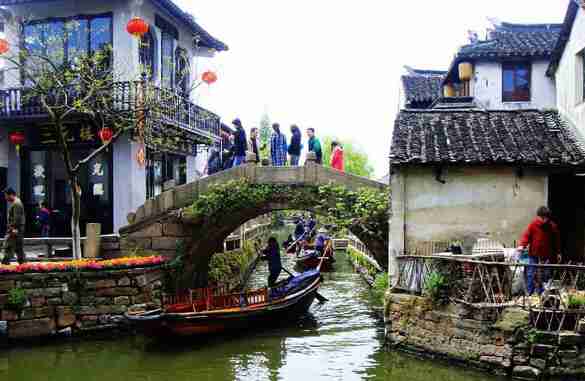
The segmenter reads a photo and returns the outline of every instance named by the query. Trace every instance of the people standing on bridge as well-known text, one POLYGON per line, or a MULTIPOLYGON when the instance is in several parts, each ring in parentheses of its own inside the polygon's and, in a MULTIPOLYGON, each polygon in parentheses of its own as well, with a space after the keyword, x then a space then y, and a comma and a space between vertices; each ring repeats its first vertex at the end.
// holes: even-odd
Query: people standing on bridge
POLYGON ((9 205, 7 216, 7 231, 3 248, 4 256, 2 262, 3 265, 9 265, 15 254, 16 253, 19 264, 23 264, 26 260, 24 250, 25 215, 24 207, 21 201, 17 196, 15 191, 11 188, 4 191, 5 199, 9 205))
POLYGON ((291 137, 290 144, 288 148, 288 153, 290 157, 290 162, 291 166, 298 166, 300 158, 302 147, 302 135, 300 130, 298 126, 292 125, 290 130, 292 135, 291 137))
POLYGON ((260 151, 261 149, 259 141, 259 133, 258 128, 254 127, 250 130, 250 132, 249 147, 255 155, 256 157, 256 162, 260 164, 260 151))
POLYGON ((344 172, 344 154, 342 146, 336 141, 332 141, 331 146, 331 153, 330 166, 335 169, 339 171, 344 172))
POLYGON ((246 155, 247 147, 247 142, 246 133, 244 129, 240 120, 236 118, 232 123, 235 126, 236 130, 234 134, 234 154, 233 167, 235 167, 244 164, 246 155))
POLYGON ((275 285, 278 278, 282 270, 281 257, 280 248, 277 239, 274 237, 270 237, 266 248, 262 252, 263 256, 261 258, 268 261, 269 272, 268 283, 269 287, 273 287, 275 285))
POLYGON ((319 140, 315 135, 315 131, 314 128, 308 128, 307 130, 307 134, 309 139, 308 144, 308 151, 310 152, 314 152, 316 156, 316 163, 318 164, 322 164, 322 156, 323 156, 321 144, 319 140))
MULTIPOLYGON (((551 212, 545 205, 538 208, 536 217, 528 226, 521 238, 518 250, 522 251, 528 248, 528 260, 530 265, 541 264, 553 264, 561 262, 560 232, 557 226, 551 219, 551 212)), ((542 294, 544 290, 544 285, 550 278, 550 270, 541 271, 533 266, 528 266, 526 269, 527 291, 531 296, 535 290, 538 294, 542 294)))
POLYGON ((278 123, 275 123, 272 125, 273 131, 270 142, 271 160, 273 166, 287 166, 287 145, 286 136, 280 132, 280 127, 278 123))

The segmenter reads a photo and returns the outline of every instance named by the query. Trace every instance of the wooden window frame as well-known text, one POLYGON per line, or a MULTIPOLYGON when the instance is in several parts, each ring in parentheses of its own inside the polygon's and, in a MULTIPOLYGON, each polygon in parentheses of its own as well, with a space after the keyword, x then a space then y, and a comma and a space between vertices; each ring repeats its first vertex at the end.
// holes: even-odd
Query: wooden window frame
POLYGON ((502 70, 502 89, 501 94, 503 103, 526 102, 530 102, 532 94, 532 64, 529 62, 505 62, 501 64, 502 70), (514 75, 513 78, 514 85, 516 88, 516 72, 519 66, 526 66, 528 73, 528 97, 518 95, 514 95, 514 93, 510 96, 507 95, 504 88, 505 84, 505 72, 508 71, 513 70, 514 75))

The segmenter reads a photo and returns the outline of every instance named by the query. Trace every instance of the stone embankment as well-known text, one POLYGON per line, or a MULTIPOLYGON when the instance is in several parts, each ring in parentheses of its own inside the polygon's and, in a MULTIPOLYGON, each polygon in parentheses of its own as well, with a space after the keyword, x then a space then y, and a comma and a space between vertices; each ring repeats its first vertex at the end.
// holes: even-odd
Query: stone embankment
POLYGON ((41 274, 3 275, 0 279, 0 342, 4 340, 43 337, 60 333, 74 335, 97 330, 117 327, 125 323, 123 315, 131 305, 144 303, 156 299, 162 285, 162 271, 156 268, 137 269, 41 274))
POLYGON ((388 293, 385 313, 386 327, 388 342, 395 348, 435 358, 442 358, 481 368, 497 374, 510 375, 516 378, 527 379, 536 379, 543 377, 585 377, 585 335, 569 331, 539 331, 530 327, 530 312, 517 308, 508 308, 499 314, 493 309, 476 309, 460 304, 451 304, 440 307, 434 306, 427 298, 405 294, 388 293))

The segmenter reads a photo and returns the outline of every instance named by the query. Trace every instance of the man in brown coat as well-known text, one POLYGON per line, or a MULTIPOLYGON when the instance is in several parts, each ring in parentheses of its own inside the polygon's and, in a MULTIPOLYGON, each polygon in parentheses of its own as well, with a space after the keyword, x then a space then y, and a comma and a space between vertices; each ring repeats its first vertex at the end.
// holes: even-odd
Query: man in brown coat
POLYGON ((2 265, 9 265, 14 256, 15 251, 16 253, 18 261, 21 264, 25 262, 24 244, 25 220, 25 214, 24 207, 21 200, 17 197, 16 192, 10 188, 4 191, 5 199, 10 205, 8 209, 7 228, 7 232, 4 243, 4 257, 2 261, 2 265))

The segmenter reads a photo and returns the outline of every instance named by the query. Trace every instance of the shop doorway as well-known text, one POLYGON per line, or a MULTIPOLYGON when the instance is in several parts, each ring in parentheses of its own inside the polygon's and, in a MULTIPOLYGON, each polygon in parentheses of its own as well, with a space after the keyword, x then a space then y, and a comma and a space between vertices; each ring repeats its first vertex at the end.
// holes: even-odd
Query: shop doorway
MULTIPOLYGON (((52 212, 51 219, 51 236, 60 237, 70 236, 71 228, 70 222, 72 213, 71 188, 69 184, 66 169, 60 152, 52 150, 30 148, 23 151, 22 159, 23 199, 27 215, 27 234, 32 237, 39 234, 40 228, 36 222, 36 218, 40 202, 44 201, 52 212)), ((113 208, 112 167, 111 152, 105 152, 89 162, 86 170, 80 174, 81 199, 81 211, 80 222, 82 235, 85 235, 85 225, 90 222, 96 222, 102 224, 102 234, 109 234, 113 232, 113 208)), ((76 161, 88 155, 90 150, 81 148, 72 150, 73 160, 76 161)))
POLYGON ((553 214, 554 221, 558 224, 561 235, 561 251, 565 261, 579 262, 580 263, 585 261, 585 177, 564 174, 562 175, 553 175, 549 176, 549 207, 553 214))

